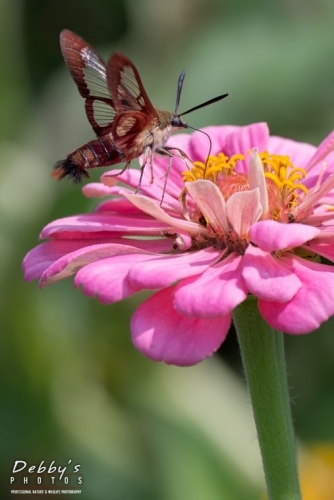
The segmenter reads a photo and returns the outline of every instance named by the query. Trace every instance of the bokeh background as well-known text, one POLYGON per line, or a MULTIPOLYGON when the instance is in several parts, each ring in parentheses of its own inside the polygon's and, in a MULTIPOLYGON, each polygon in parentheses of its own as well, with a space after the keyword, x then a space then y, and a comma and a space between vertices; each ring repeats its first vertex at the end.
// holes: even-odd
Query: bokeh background
MULTIPOLYGON (((112 306, 104 306, 74 290, 71 279, 40 291, 36 283, 24 283, 20 264, 26 252, 36 245, 41 227, 57 217, 93 210, 94 202, 83 197, 79 188, 67 183, 54 183, 49 176, 53 163, 94 136, 84 114, 84 103, 66 69, 59 48, 59 32, 66 27, 86 38, 105 57, 113 50, 123 51, 137 64, 152 102, 162 109, 174 110, 177 77, 183 68, 187 73, 181 104, 181 111, 223 92, 229 92, 229 99, 188 116, 188 122, 196 128, 211 124, 244 124, 267 120, 272 133, 316 144, 334 128, 334 3, 326 0, 227 1, 221 0, 47 0, 0 0, 0 315, 1 342, 0 457, 0 498, 9 498, 9 476, 15 460, 25 460, 29 466, 54 460, 58 466, 79 462, 84 479, 81 499, 153 500, 204 499, 249 500, 260 498, 264 487, 254 428, 233 330, 217 355, 193 368, 177 368, 151 362, 134 350, 130 340, 129 319, 143 295, 112 306)), ((314 334, 286 339, 287 358, 296 433, 303 450, 315 442, 334 442, 334 321, 330 321, 314 334)))

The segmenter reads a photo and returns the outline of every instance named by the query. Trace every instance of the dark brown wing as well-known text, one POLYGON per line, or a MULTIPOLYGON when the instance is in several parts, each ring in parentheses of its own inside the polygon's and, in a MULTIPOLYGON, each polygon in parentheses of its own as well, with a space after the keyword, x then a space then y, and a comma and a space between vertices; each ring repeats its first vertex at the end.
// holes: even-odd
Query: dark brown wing
POLYGON ((125 111, 139 111, 145 114, 150 118, 157 118, 157 113, 146 93, 137 69, 131 61, 125 55, 118 53, 114 53, 109 59, 107 65, 107 79, 116 112, 121 113, 125 111))
POLYGON ((125 56, 119 53, 114 53, 109 59, 107 65, 107 80, 110 91, 117 114, 113 124, 112 132, 115 143, 118 148, 123 151, 127 151, 128 157, 134 158, 142 154, 145 148, 151 144, 152 140, 150 130, 158 125, 159 120, 157 112, 148 97, 143 85, 137 69, 131 61, 125 56))
POLYGON ((112 134, 114 143, 119 150, 126 152, 127 158, 129 160, 136 158, 142 154, 147 147, 152 145, 153 138, 150 130, 158 125, 158 119, 153 120, 146 114, 139 111, 126 111, 122 113, 118 113, 115 119, 112 134))
POLYGON ((116 113, 115 107, 108 87, 105 62, 85 40, 69 30, 63 30, 60 35, 60 41, 62 53, 67 66, 77 86, 81 96, 85 98, 85 105, 87 117, 95 132, 99 136, 110 132, 116 113))

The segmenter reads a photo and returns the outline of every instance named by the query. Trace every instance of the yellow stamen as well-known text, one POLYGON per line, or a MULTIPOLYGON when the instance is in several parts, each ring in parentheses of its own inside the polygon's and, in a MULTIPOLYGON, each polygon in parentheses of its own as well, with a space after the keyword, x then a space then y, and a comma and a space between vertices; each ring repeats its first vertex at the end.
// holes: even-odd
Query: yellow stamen
POLYGON ((269 172, 265 172, 265 177, 272 180, 280 190, 288 189, 291 192, 297 189, 298 189, 302 190, 306 195, 308 191, 306 187, 302 184, 294 184, 294 182, 289 179, 281 179, 274 174, 269 172))
POLYGON ((265 177, 274 181, 277 186, 280 190, 288 190, 291 192, 298 189, 307 194, 308 190, 303 184, 295 182, 297 181, 305 179, 307 174, 303 168, 295 167, 288 156, 274 155, 270 154, 266 151, 260 154, 260 157, 263 163, 265 172, 265 177))
POLYGON ((236 154, 229 158, 225 155, 223 153, 219 153, 218 156, 209 156, 206 163, 199 161, 193 162, 194 167, 190 170, 182 173, 182 177, 184 182, 192 182, 196 180, 201 179, 209 180, 215 183, 217 182, 219 174, 223 176, 234 174, 234 169, 236 162, 245 158, 243 154, 236 154))

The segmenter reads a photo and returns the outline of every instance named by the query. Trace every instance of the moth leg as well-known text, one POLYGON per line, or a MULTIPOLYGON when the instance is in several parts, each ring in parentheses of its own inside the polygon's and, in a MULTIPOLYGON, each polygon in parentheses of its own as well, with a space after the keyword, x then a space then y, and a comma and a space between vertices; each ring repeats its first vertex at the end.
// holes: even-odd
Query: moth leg
POLYGON ((130 167, 131 163, 132 162, 127 162, 124 167, 121 171, 113 174, 109 174, 108 172, 108 176, 118 176, 122 174, 130 167))
POLYGON ((142 179, 144 171, 144 169, 146 164, 146 160, 142 165, 140 169, 140 176, 139 181, 137 187, 135 191, 135 194, 137 194, 140 190, 142 179))
POLYGON ((141 185, 145 167, 149 158, 150 158, 151 178, 151 182, 152 184, 154 179, 153 176, 153 167, 152 160, 153 154, 152 149, 151 147, 147 147, 143 155, 143 162, 140 168, 140 176, 139 180, 135 194, 139 192, 141 185))
POLYGON ((146 158, 140 168, 140 176, 139 180, 135 193, 136 194, 140 191, 141 183, 142 183, 142 179, 144 172, 145 167, 147 162, 147 160, 146 158))
POLYGON ((162 206, 166 190, 169 174, 172 164, 172 160, 175 155, 171 152, 170 153, 170 149, 174 149, 176 148, 171 148, 165 147, 162 149, 157 149, 156 152, 161 155, 169 157, 168 165, 165 176, 165 180, 163 190, 162 197, 160 202, 160 206, 162 206))
POLYGON ((154 182, 153 167, 153 152, 152 150, 150 157, 150 170, 151 176, 150 183, 152 184, 154 182))
POLYGON ((180 158, 184 160, 186 166, 189 170, 192 169, 193 165, 192 161, 191 160, 180 148, 169 146, 165 146, 163 149, 163 150, 159 150, 159 154, 163 154, 162 151, 164 150, 175 156, 180 158), (178 155, 171 153, 172 151, 176 151, 180 154, 178 155))

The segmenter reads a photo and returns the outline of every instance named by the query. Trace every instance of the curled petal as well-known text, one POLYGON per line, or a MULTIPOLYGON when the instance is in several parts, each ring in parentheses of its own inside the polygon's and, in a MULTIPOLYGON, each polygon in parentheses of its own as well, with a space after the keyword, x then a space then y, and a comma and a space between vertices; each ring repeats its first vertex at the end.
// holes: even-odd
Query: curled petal
MULTIPOLYGON (((332 131, 321 143, 317 149, 313 156, 310 160, 307 167, 309 172, 315 165, 316 165, 325 160, 328 161, 328 155, 334 151, 334 131, 332 131)), ((331 155, 332 157, 332 164, 333 162, 333 155, 331 155)))
POLYGON ((153 257, 143 262, 139 262, 131 267, 129 274, 129 279, 133 284, 142 288, 152 289, 165 287, 183 278, 201 273, 220 258, 221 252, 211 249, 205 249, 205 250, 180 254, 181 255, 170 255, 153 257))
POLYGON ((285 302, 292 299, 301 287, 301 283, 298 277, 288 268, 284 264, 284 259, 279 260, 273 257, 268 253, 258 248, 249 246, 243 259, 243 264, 242 275, 250 292, 259 298, 266 300, 275 300, 279 302, 285 302))
POLYGON ((174 233, 175 239, 175 244, 178 249, 182 251, 185 251, 190 249, 192 245, 192 240, 191 236, 187 232, 179 230, 178 231, 176 235, 174 233))
POLYGON ((250 190, 257 188, 259 188, 260 202, 262 209, 262 219, 266 219, 267 217, 269 206, 268 195, 265 177, 262 162, 258 153, 257 148, 253 148, 249 165, 249 169, 248 178, 250 190))
MULTIPOLYGON (((104 185, 104 184, 95 182, 97 183, 90 183, 83 186, 82 191, 84 195, 88 198, 97 198, 102 197, 109 196, 115 193, 114 189, 112 187, 104 185)), ((114 184, 118 181, 114 179, 114 184)))
POLYGON ((48 266, 44 273, 41 275, 40 284, 41 286, 45 286, 59 280, 75 274, 78 270, 92 262, 101 260, 115 255, 126 254, 151 254, 150 250, 155 247, 156 242, 153 242, 148 240, 148 241, 138 242, 139 246, 133 246, 125 244, 116 243, 102 244, 98 244, 87 246, 66 254, 48 266), (147 248, 139 248, 143 246, 147 248))
POLYGON ((83 267, 76 275, 74 282, 76 287, 82 286, 83 293, 90 297, 96 297, 101 303, 106 304, 114 303, 134 294, 141 289, 136 286, 127 279, 128 273, 130 268, 134 263, 139 262, 143 263, 147 259, 151 258, 151 255, 135 254, 129 255, 119 255, 94 262, 83 267))
POLYGON ((194 182, 187 182, 186 185, 188 191, 196 203, 197 206, 213 228, 217 231, 227 231, 229 229, 225 213, 225 202, 221 192, 217 186, 211 182, 206 180, 198 180, 194 182))
POLYGON ((76 238, 83 239, 86 237, 93 238, 96 234, 100 238, 102 234, 106 238, 109 234, 113 236, 120 234, 129 233, 132 235, 137 235, 144 234, 145 236, 152 235, 160 235, 162 231, 165 231, 167 227, 165 224, 150 218, 145 214, 134 217, 125 215, 104 213, 96 214, 83 214, 75 216, 58 219, 47 225, 43 230, 40 237, 43 238, 57 237, 63 239, 72 239, 76 238))
POLYGON ((241 268, 242 258, 232 255, 223 261, 210 267, 200 275, 182 280, 176 287, 174 298, 174 306, 180 313, 192 316, 196 316, 204 318, 209 317, 216 317, 228 314, 247 297, 247 289, 241 274, 241 268))
POLYGON ((286 333, 297 334, 303 334, 311 332, 315 330, 325 321, 334 314, 334 271, 333 267, 304 260, 295 256, 292 256, 285 259, 293 273, 297 275, 303 285, 290 301, 282 303, 275 301, 269 301, 259 300, 258 306, 261 314, 266 321, 274 328, 282 331, 286 333))
POLYGON ((129 195, 125 193, 124 196, 145 213, 151 215, 155 219, 164 223, 172 228, 178 229, 189 232, 191 234, 206 234, 207 232, 206 228, 197 223, 181 219, 176 218, 171 216, 167 213, 154 201, 146 197, 138 195, 129 195))
POLYGON ((25 280, 28 281, 39 279, 43 274, 54 262, 68 254, 79 250, 96 243, 94 240, 54 240, 52 241, 44 242, 31 250, 25 257, 22 264, 25 280))
POLYGON ((264 251, 270 252, 293 248, 300 246, 313 239, 322 232, 318 228, 298 223, 284 224, 271 220, 267 220, 265 221, 260 221, 253 225, 250 230, 250 240, 264 251))
POLYGON ((251 191, 237 192, 231 195, 226 204, 226 209, 227 217, 235 232, 242 237, 248 234, 249 229, 260 217, 262 213, 262 206, 260 202, 260 192, 258 188, 251 191))
POLYGON ((101 183, 108 187, 114 188, 115 183, 120 181, 130 187, 136 189, 138 185, 140 176, 140 171, 137 169, 131 168, 126 170, 122 173, 117 174, 119 175, 115 175, 115 171, 114 169, 103 174, 100 179, 101 183))
POLYGON ((198 363, 215 352, 224 340, 228 332, 232 316, 228 315, 213 319, 205 319, 183 316, 173 308, 173 297, 174 287, 163 289, 141 304, 132 317, 131 324, 132 339, 135 346, 141 353, 153 360, 181 366, 190 366, 198 363))

